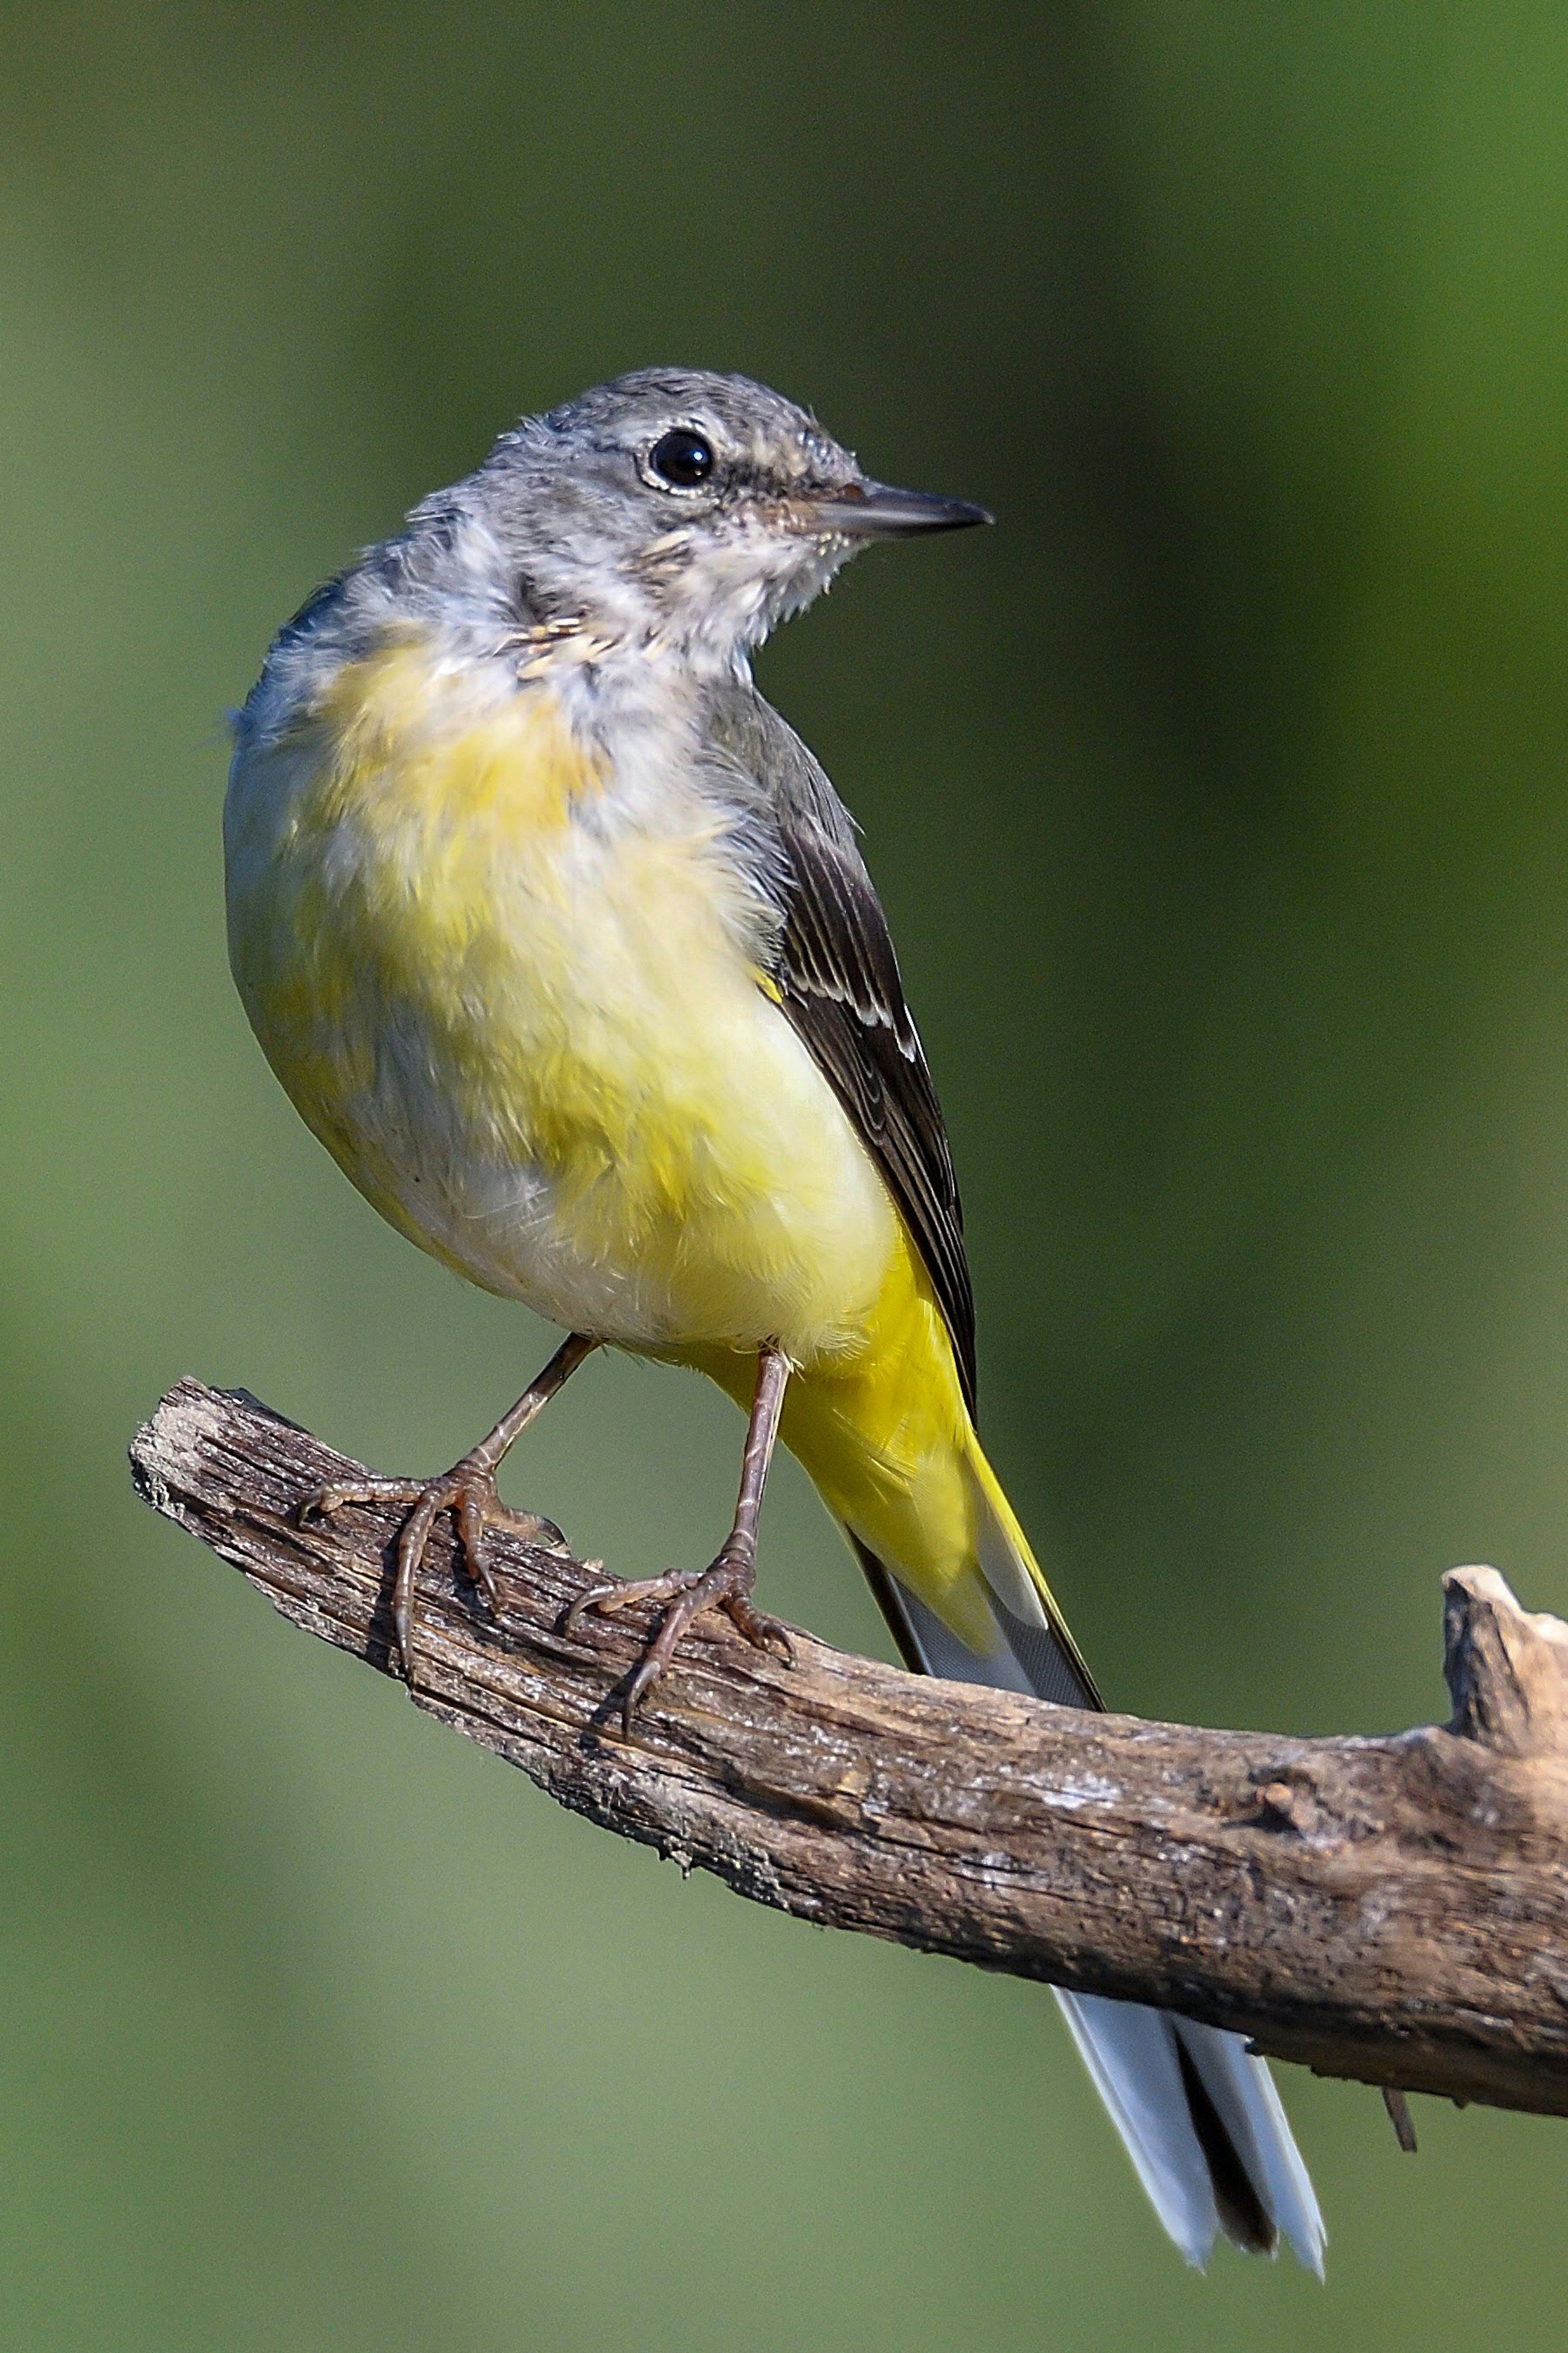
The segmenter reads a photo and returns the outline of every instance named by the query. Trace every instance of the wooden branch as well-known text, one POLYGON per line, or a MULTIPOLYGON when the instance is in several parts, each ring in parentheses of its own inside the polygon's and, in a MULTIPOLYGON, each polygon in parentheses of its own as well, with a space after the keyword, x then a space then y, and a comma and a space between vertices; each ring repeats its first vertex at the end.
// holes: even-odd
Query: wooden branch
MULTIPOLYGON (((1160 2004, 1247 2034, 1262 2050, 1331 2074, 1521 2109, 1568 2115, 1568 1625, 1523 1613, 1493 1569, 1456 1569, 1444 1582, 1451 1724, 1377 1738, 1300 1739, 1082 1715, 1007 1694, 917 1678, 799 1637, 793 1670, 753 1651, 721 1623, 700 1628, 623 1737, 612 1696, 647 1630, 642 1613, 563 1639, 557 1623, 589 1573, 579 1561, 497 1540, 510 1605, 498 1629, 459 1577, 443 1523, 420 1584, 416 1704, 514 1763, 566 1806, 777 1909, 1073 1989, 1160 2004)), ((356 1466, 247 1398, 184 1381, 166 1397, 131 1450, 138 1492, 242 1571, 293 1622, 389 1672, 392 1514, 356 1507, 333 1527, 295 1525, 293 1507, 311 1489, 360 1476, 356 1466)))

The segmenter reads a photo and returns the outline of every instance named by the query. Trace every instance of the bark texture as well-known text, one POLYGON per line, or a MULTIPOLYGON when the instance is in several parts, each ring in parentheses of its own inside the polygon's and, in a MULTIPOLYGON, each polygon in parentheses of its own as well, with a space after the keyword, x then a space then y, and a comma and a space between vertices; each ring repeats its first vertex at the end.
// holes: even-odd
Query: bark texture
MULTIPOLYGON (((493 1538, 508 1607, 495 1625, 467 1584, 442 1522, 419 1583, 415 1704, 504 1757, 563 1804, 757 1900, 803 1917, 1075 1989, 1166 2006, 1247 2034, 1264 2051, 1329 2074, 1522 2109, 1568 2115, 1568 1625, 1523 1612, 1493 1569, 1455 1569, 1443 1582, 1451 1723, 1385 1737, 1305 1739, 1082 1715, 1019 1697, 910 1676, 798 1635, 793 1669, 750 1650, 725 1624, 703 1621, 623 1736, 615 1697, 648 1630, 645 1612, 560 1634, 562 1613, 593 1572, 577 1559, 493 1538)), ((185 1381, 168 1393, 131 1449, 138 1492, 245 1574, 289 1620, 387 1672, 395 1512, 353 1507, 333 1526, 296 1525, 295 1507, 313 1489, 360 1476, 357 1466, 247 1397, 185 1381)))

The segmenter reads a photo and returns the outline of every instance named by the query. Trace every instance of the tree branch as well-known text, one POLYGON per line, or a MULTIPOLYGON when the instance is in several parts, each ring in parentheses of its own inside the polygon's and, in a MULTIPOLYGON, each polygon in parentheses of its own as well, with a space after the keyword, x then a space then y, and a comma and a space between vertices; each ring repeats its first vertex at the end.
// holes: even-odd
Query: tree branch
MULTIPOLYGON (((642 1612, 563 1639, 559 1618, 589 1573, 579 1561, 495 1539, 510 1606, 497 1629, 460 1577, 443 1522, 419 1587, 416 1704, 510 1760, 568 1807, 780 1910, 1062 1986, 1166 2006, 1250 2036, 1262 2050, 1331 2074, 1517 2108, 1568 2115, 1568 1625, 1523 1613, 1495 1570, 1457 1569, 1445 1579, 1446 1670, 1456 1710, 1450 1725, 1384 1737, 1307 1740, 1082 1715, 1007 1694, 913 1677, 799 1636, 794 1669, 758 1654, 721 1624, 702 1623, 623 1737, 612 1697, 647 1631, 642 1612)), ((356 1507, 338 1525, 298 1527, 290 1514, 306 1493, 360 1469, 247 1398, 184 1381, 168 1394, 131 1450, 138 1492, 240 1570, 292 1621, 389 1672, 392 1514, 356 1507)))

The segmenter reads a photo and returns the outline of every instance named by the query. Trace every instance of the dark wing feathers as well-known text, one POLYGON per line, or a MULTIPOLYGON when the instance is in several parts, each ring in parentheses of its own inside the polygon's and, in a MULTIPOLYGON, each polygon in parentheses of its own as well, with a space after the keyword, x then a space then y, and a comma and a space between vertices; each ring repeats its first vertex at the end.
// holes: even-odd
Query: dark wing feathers
POLYGON ((792 831, 788 844, 793 881, 774 976, 785 1013, 843 1103, 902 1210, 931 1278, 952 1342, 966 1400, 973 1411, 975 1389, 974 1316, 958 1193, 942 1117, 925 1059, 906 1006, 885 917, 863 868, 809 825, 792 831))
POLYGON ((757 797, 745 807, 745 828, 756 839, 771 895, 783 916, 766 965, 785 1014, 840 1100, 902 1212, 935 1291, 952 1341, 966 1401, 973 1413, 975 1400, 974 1313, 958 1191, 940 1104, 903 991, 887 919, 854 840, 853 826, 826 776, 786 724, 755 691, 736 686, 716 700, 710 740, 751 782, 757 797))
POLYGON ((815 995, 850 1008, 866 1027, 889 1029, 906 1059, 919 1060, 918 1041, 903 999, 898 965, 883 913, 858 854, 830 839, 808 819, 785 826, 784 839, 793 885, 786 910, 785 938, 793 978, 815 995))

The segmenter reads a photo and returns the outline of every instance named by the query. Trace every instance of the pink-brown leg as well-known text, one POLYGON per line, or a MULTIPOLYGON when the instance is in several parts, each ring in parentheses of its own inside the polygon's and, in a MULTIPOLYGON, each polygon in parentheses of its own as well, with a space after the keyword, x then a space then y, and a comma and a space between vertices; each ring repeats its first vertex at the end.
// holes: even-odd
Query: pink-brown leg
POLYGON ((500 1597, 486 1552, 486 1533, 492 1527, 503 1527, 524 1542, 562 1545, 561 1532, 548 1520, 510 1509, 499 1498, 495 1474, 513 1442, 551 1400, 598 1343, 579 1335, 570 1335, 534 1382, 491 1431, 448 1472, 429 1481, 370 1478, 357 1483, 327 1486, 304 1498, 296 1512, 300 1524, 329 1517, 348 1505, 388 1503, 413 1506, 399 1535, 393 1609, 397 1650, 407 1679, 413 1681, 412 1640, 416 1581, 437 1517, 446 1510, 454 1514, 464 1567, 495 1615, 500 1615, 500 1597))
POLYGON ((668 1604, 625 1687, 621 1709, 623 1726, 627 1732, 638 1700, 668 1667, 688 1627, 704 1611, 719 1608, 754 1647, 777 1650, 788 1662, 794 1652, 784 1627, 752 1605, 761 1507, 790 1370, 788 1358, 771 1345, 760 1351, 757 1387, 747 1430, 737 1506, 731 1532, 714 1560, 704 1570, 674 1570, 646 1579, 608 1578, 584 1590, 564 1615, 563 1630, 574 1630, 587 1612, 607 1617, 640 1601, 668 1604))

